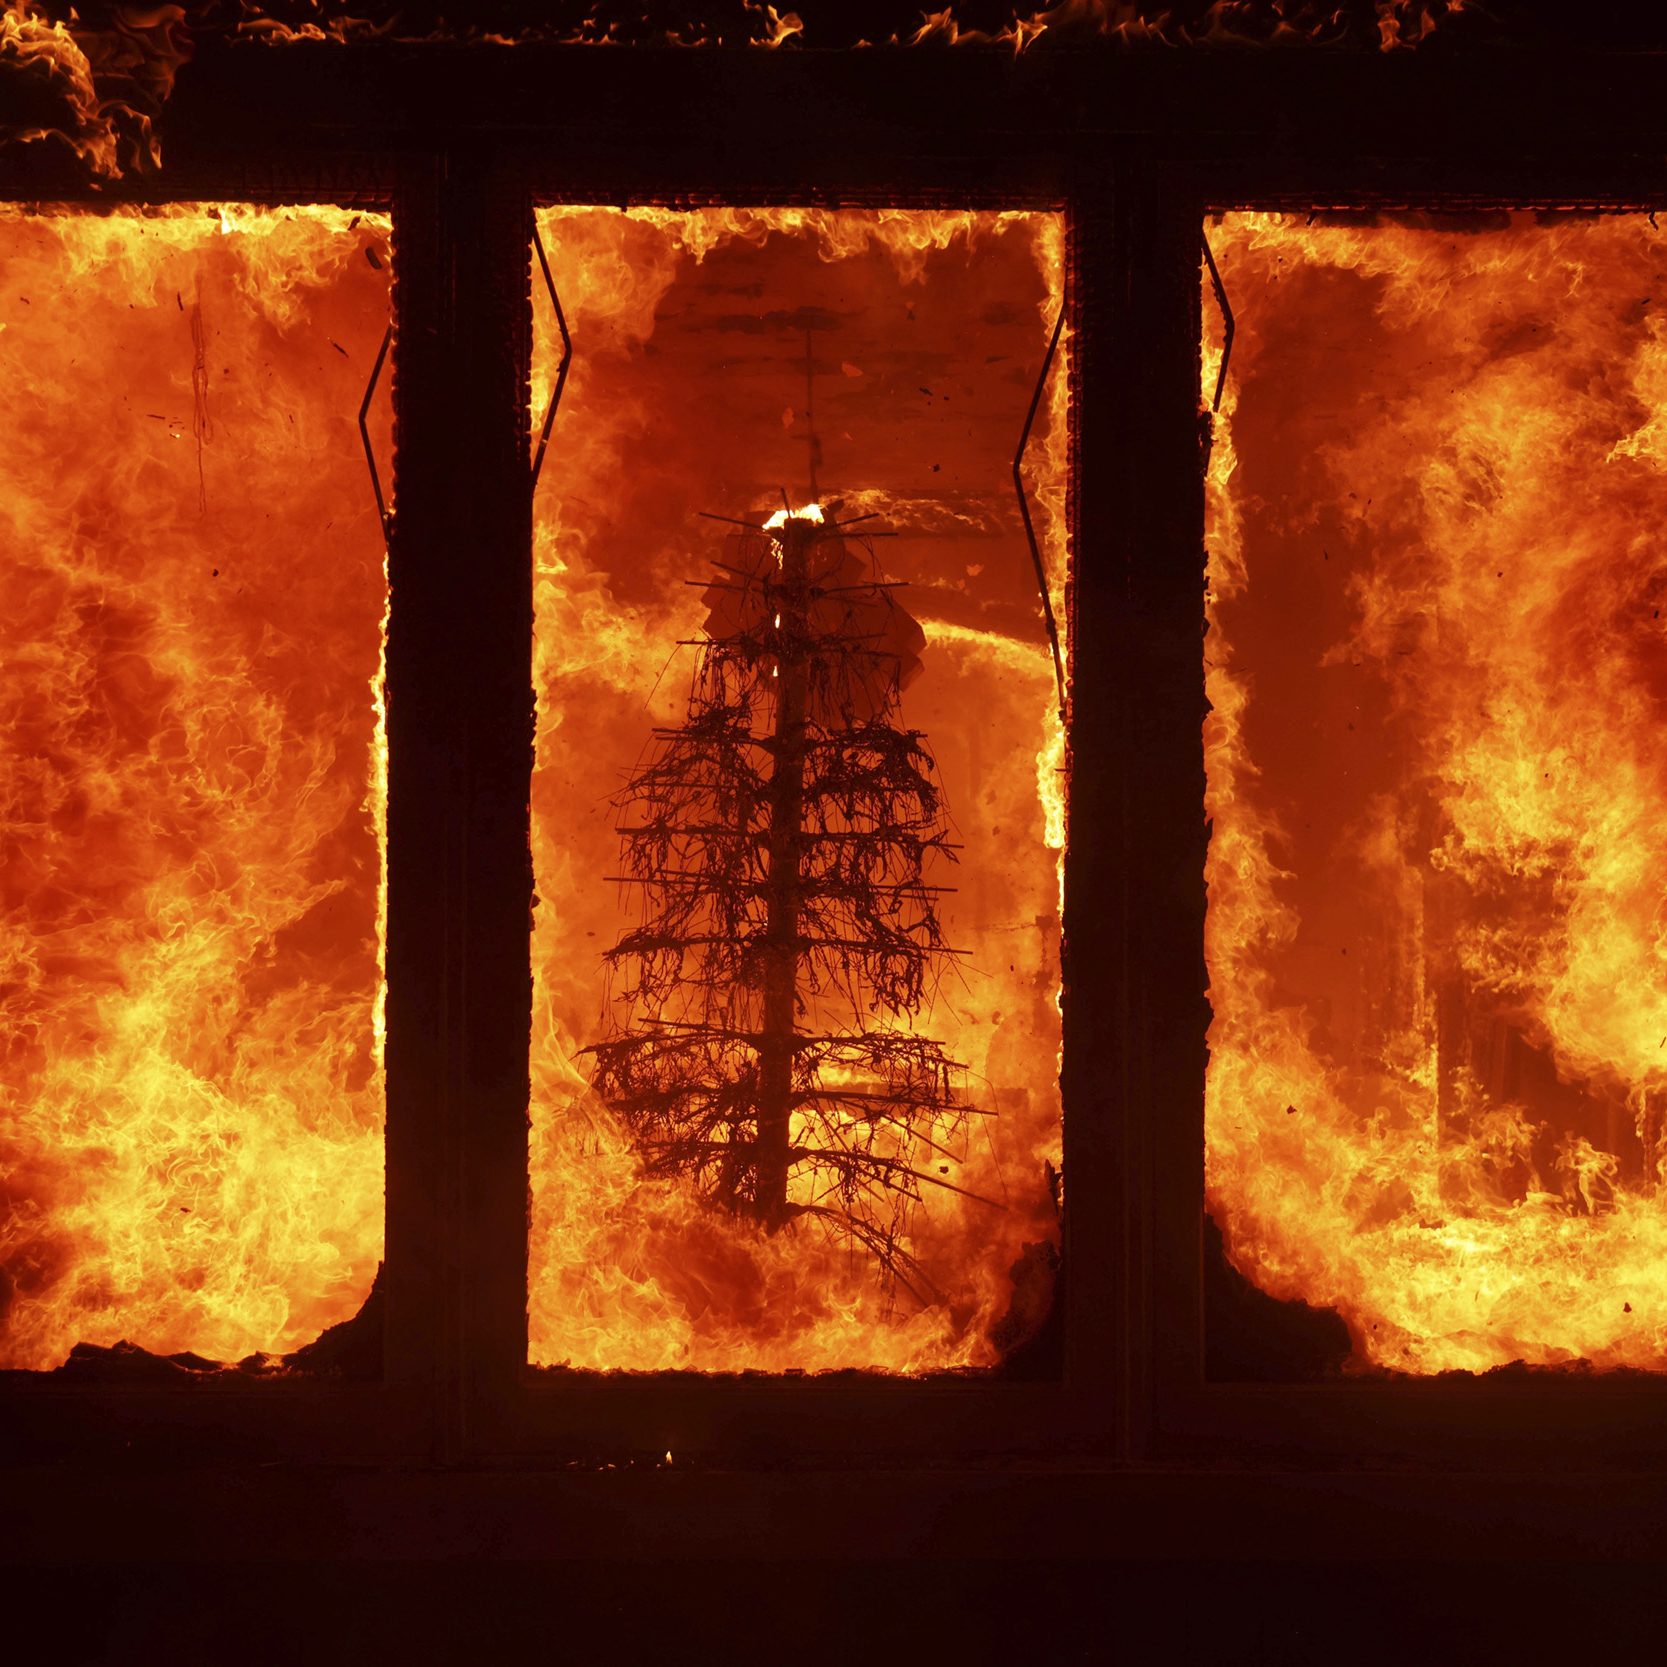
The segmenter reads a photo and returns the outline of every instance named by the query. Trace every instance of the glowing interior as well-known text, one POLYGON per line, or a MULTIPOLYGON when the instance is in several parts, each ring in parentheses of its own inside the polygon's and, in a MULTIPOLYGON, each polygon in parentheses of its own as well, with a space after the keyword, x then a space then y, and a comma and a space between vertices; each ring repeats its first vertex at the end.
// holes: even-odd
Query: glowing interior
MULTIPOLYGON (((1048 1307, 1057 1216, 1049 1164, 1058 1165, 1058 856, 1063 843, 1062 730, 1038 587, 1011 484, 1011 462, 1060 302, 1062 226, 1047 214, 559 208, 539 214, 575 352, 536 507, 535 1018, 532 1127, 531 1359, 590 1368, 920 1369, 990 1364, 1037 1329, 1048 1307), (702 1203, 675 1177, 649 1177, 622 1118, 589 1085, 609 1009, 602 954, 631 923, 631 898, 606 878, 621 872, 615 795, 662 727, 684 723, 715 562, 726 559, 725 528, 700 512, 762 523, 785 499, 796 509, 816 499, 896 534, 874 547, 927 640, 902 713, 933 749, 960 851, 940 907, 946 940, 963 951, 916 1023, 967 1067, 968 1099, 990 1111, 933 1169, 960 1191, 931 1184, 909 1216, 906 1247, 935 1293, 925 1302, 878 1281, 867 1262, 800 1223, 775 1231, 702 1203)), ((1026 463, 1055 607, 1063 620, 1065 370, 1057 363, 1026 463)), ((552 316, 540 301, 533 415, 542 416, 560 348, 552 316)))
MULTIPOLYGON (((0 383, 7 389, 9 463, 0 509, 0 683, 4 704, 4 1114, 0 1118, 0 1362, 51 1368, 79 1341, 231 1357, 292 1348, 354 1312, 370 1286, 382 1245, 381 895, 385 783, 380 672, 386 589, 382 543, 355 418, 388 318, 388 220, 343 209, 185 206, 99 213, 0 209, 0 383)), ((391 452, 384 394, 373 430, 386 470, 391 452)))
MULTIPOLYGON (((1663 1209, 1667 1072, 1667 939, 1663 855, 1667 459, 1667 239, 1646 216, 1501 216, 1308 226, 1303 218, 1235 213, 1208 230, 1239 324, 1209 475, 1208 724, 1210 1059, 1207 1115, 1208 1199, 1236 1266, 1271 1294, 1338 1309, 1353 1335, 1355 1363, 1422 1373, 1524 1362, 1660 1369, 1667 1358, 1667 1216, 1663 1209)), ((1207 294, 1206 390, 1220 361, 1219 323, 1207 294)))

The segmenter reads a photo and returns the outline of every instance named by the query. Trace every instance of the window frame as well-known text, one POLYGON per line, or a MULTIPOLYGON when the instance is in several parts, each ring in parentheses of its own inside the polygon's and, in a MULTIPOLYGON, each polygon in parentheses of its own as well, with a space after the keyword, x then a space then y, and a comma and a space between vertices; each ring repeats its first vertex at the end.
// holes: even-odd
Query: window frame
MULTIPOLYGON (((1204 1069, 1208 1047, 1200 1047, 1179 1117, 1148 1112, 1156 1164, 1148 1200, 1155 1241, 1170 1249, 1149 1271, 1155 1321, 1138 1344, 1151 1363, 1153 1390, 1147 1452, 1170 1462, 1235 1456, 1279 1464, 1425 1464, 1497 1472, 1543 1463, 1549 1451, 1600 1469, 1667 1463, 1667 1374, 1589 1374, 1513 1367, 1491 1375, 1444 1374, 1432 1379, 1364 1373, 1335 1381, 1289 1384, 1210 1381, 1204 1368, 1204 1069)), ((1627 159, 1580 160, 1553 183, 1547 170, 1484 158, 1438 168, 1427 161, 1379 167, 1369 189, 1339 190, 1336 167, 1193 168, 1187 187, 1201 233, 1211 214, 1228 211, 1459 212, 1532 209, 1648 213, 1667 207, 1661 187, 1626 192, 1627 159)), ((1184 595, 1193 630, 1187 686, 1172 717, 1171 745, 1185 754, 1172 766, 1197 785, 1187 790, 1203 826, 1205 476, 1206 454, 1171 458, 1170 491, 1177 491, 1185 467, 1188 557, 1178 557, 1159 583, 1177 617, 1184 595)), ((1195 842, 1156 856, 1162 870, 1148 875, 1148 886, 1191 891, 1187 954, 1165 962, 1153 998, 1174 1021, 1208 1000, 1203 958, 1204 850, 1195 842)), ((1204 280, 1201 253, 1188 267, 1189 294, 1169 297, 1176 320, 1187 311, 1189 385, 1200 386, 1204 280)), ((1207 441, 1210 415, 1200 399, 1201 436, 1207 441)))
POLYGON ((1202 595, 1204 418, 1198 401, 1200 230, 1211 207, 1667 206, 1658 163, 1667 135, 1649 57, 1525 53, 1496 92, 1465 55, 1290 52, 774 53, 406 49, 372 44, 213 52, 185 70, 162 123, 165 171, 100 193, 42 187, 40 171, 0 166, 0 195, 19 201, 332 201, 392 212, 395 244, 395 519, 390 539, 390 902, 384 1371, 380 1380, 79 1387, 42 1375, 0 1386, 0 1459, 17 1464, 139 1453, 181 1463, 260 1459, 579 1461, 687 1453, 758 1465, 1035 1460, 1083 1464, 1389 1461, 1519 1469, 1555 1454, 1618 1467, 1667 1458, 1667 1382, 1566 1378, 1267 1386, 1205 1384, 1202 1371, 1203 1078, 1205 1059, 1202 595), (530 230, 534 200, 679 200, 1064 207, 1071 317, 1072 775, 1065 914, 1065 1366, 1060 1384, 943 1379, 541 1375, 525 1363, 531 759, 530 230), (1539 126, 1548 107, 1564 116, 1552 151, 1539 126))
MULTIPOLYGON (((494 1287, 502 1314, 515 1302, 520 1320, 514 1339, 495 1337, 492 1355, 503 1363, 495 1377, 478 1379, 469 1422, 478 1451, 569 1458, 612 1450, 658 1460, 666 1451, 777 1465, 822 1461, 894 1463, 909 1459, 973 1459, 1086 1450, 1109 1454, 1114 1437, 1099 1359, 1068 1341, 1089 1333, 1109 1299, 1110 1273, 1062 1283, 1067 1354, 1061 1381, 1016 1381, 991 1372, 950 1372, 909 1379, 858 1370, 816 1374, 604 1373, 535 1366, 526 1363, 527 1242, 482 1233, 474 1278, 494 1287)), ((1067 221, 1066 303, 1073 332, 1081 332, 1070 200, 1060 191, 978 191, 911 186, 881 190, 859 182, 815 192, 769 189, 724 172, 654 173, 647 189, 622 191, 617 180, 590 185, 536 153, 523 153, 509 165, 520 181, 526 239, 521 261, 530 267, 534 207, 559 202, 623 206, 779 206, 1022 209, 1058 213, 1067 221)), ((1097 1165, 1066 1113, 1063 1134, 1066 1163, 1087 1176, 1097 1165)), ((514 1182, 524 1202, 529 1182, 524 1118, 514 1182)), ((525 454, 531 445, 529 404, 522 398, 519 440, 525 454)), ((1065 1258, 1072 1256, 1073 1216, 1065 1212, 1065 1258)), ((1073 855, 1065 855, 1068 923, 1073 855)), ((1064 1028, 1072 1030, 1071 995, 1066 991, 1064 1028)), ((1071 503, 1077 477, 1073 421, 1071 503)), ((1072 571, 1079 558, 1072 510, 1072 571)), ((1073 345, 1071 399, 1078 397, 1073 345)), ((531 587, 530 537, 525 582, 531 587)), ((560 446, 559 418, 550 445, 560 446)))
MULTIPOLYGON (((431 1412, 411 1373, 385 1372, 381 1381, 289 1377, 179 1376, 178 1382, 60 1379, 56 1373, 7 1370, 0 1377, 0 1466, 136 1456, 195 1465, 247 1458, 313 1457, 364 1461, 410 1453, 427 1445, 431 1412)), ((332 171, 300 165, 237 165, 209 170, 183 169, 164 178, 97 192, 84 185, 42 191, 32 175, 13 187, 0 172, 0 200, 25 207, 79 208, 92 215, 126 206, 213 201, 269 207, 329 205, 390 215, 396 241, 413 184, 413 170, 388 157, 365 157, 351 171, 351 185, 332 171)), ((402 299, 397 246, 388 318, 399 336, 402 299)), ((389 1323, 388 1361, 397 1360, 410 1331, 389 1323)), ((396 1305, 387 1294, 399 1281, 389 1277, 383 1293, 390 1310, 410 1311, 410 1292, 396 1305)), ((384 370, 384 389, 399 374, 397 343, 384 370)), ((392 1077, 385 1095, 385 1128, 393 1128, 392 1077)), ((395 1188, 390 1175, 388 1217, 391 1229, 395 1188)), ((392 459, 377 459, 386 484, 392 459)))

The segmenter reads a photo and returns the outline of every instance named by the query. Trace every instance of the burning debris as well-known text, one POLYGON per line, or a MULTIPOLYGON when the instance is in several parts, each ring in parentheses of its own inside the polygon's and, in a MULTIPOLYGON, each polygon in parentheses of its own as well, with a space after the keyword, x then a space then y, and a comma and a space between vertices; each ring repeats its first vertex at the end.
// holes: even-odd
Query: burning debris
POLYGON ((899 698, 925 639, 874 568, 872 541, 812 507, 735 535, 705 598, 710 612, 685 724, 658 732, 655 753, 622 794, 625 879, 644 895, 643 918, 607 955, 618 974, 621 1029, 595 1047, 595 1088, 627 1121, 652 1173, 684 1176, 708 1203, 750 1217, 771 1233, 802 1222, 862 1246, 891 1280, 923 1302, 937 1295, 908 1249, 909 1217, 923 1186, 945 1187, 970 1109, 955 1088, 962 1068, 911 1026, 947 956, 927 865, 953 856, 934 764, 920 733, 901 728, 899 698))

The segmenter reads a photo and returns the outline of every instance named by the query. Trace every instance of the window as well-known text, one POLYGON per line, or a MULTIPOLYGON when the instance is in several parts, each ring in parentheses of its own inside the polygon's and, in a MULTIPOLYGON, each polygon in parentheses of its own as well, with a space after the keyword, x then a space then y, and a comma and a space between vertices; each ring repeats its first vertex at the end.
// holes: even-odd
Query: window
MULTIPOLYGON (((992 1364, 1034 1340, 1052 1308, 1059 1162, 1057 873, 1064 797, 1060 696, 1011 465, 1060 309, 1061 231, 1054 215, 949 211, 558 207, 538 215, 574 352, 536 511, 536 668, 541 713, 532 803, 536 881, 531 1359, 592 1367, 924 1370, 992 1364), (813 542, 802 660, 778 653, 782 600, 758 617, 786 511, 813 542), (797 666, 810 692, 792 831, 781 838, 782 687, 797 666), (779 1199, 766 1196, 767 1081, 773 1049, 785 1055, 779 1199), (768 941, 785 930, 797 938, 772 1021, 768 941), (792 862, 794 903, 770 902, 792 862)), ((1053 611, 1063 606, 1065 377, 1056 371, 1027 462, 1053 611)), ((545 398, 563 344, 546 309, 534 381, 545 398)))
MULTIPOLYGON (((387 590, 382 539, 355 421, 388 321, 389 219, 340 208, 193 204, 139 210, 7 209, 0 213, 0 360, 13 415, 5 520, 6 1120, 0 1139, 0 1364, 50 1370, 80 1344, 229 1360, 293 1350, 360 1308, 383 1251, 382 854, 386 804, 380 661, 387 590)), ((388 453, 386 401, 372 409, 374 442, 388 453)))
POLYGON ((1652 306, 1667 255, 1650 217, 1517 214, 1367 219, 1232 214, 1209 231, 1238 318, 1232 387, 1211 457, 1209 719, 1211 1065, 1207 1115, 1209 1200, 1235 1265, 1271 1294, 1339 1311, 1355 1366, 1422 1374, 1524 1363, 1660 1370, 1662 1045, 1658 726, 1664 573, 1650 530, 1660 519, 1662 345, 1652 306))
MULTIPOLYGON (((1087 60, 946 56, 927 102, 852 59, 592 55, 568 106, 552 111, 545 58, 511 53, 468 96, 528 112, 524 154, 460 115, 398 157, 349 154, 341 134, 372 131, 325 78, 297 122, 329 165, 255 178, 287 135, 252 137, 240 90, 293 91, 300 61, 230 52, 202 131, 245 136, 244 162, 205 157, 185 209, 136 219, 195 224, 210 262, 242 258, 245 210, 201 211, 209 190, 341 248, 341 293, 296 289, 290 261, 248 277, 255 359, 306 348, 290 402, 216 389, 224 305, 203 279, 201 386, 187 275, 132 321, 167 326, 162 399, 146 398, 102 469, 167 457, 169 561, 198 562, 198 438, 206 500, 232 549, 265 548, 268 511, 292 549, 342 550, 339 564, 274 560, 270 608, 356 633, 351 653, 292 655, 281 683, 286 734, 332 736, 334 833, 299 867, 324 896, 315 917, 257 923, 277 947, 253 989, 275 1014, 298 1014, 285 1054, 340 1089, 300 1125, 316 1149, 311 1286, 279 1289, 290 1329, 231 1338, 110 1322, 165 1395, 130 1377, 85 1394, 48 1371, 5 1384, 12 1443, 158 1442, 174 1451, 660 1462, 665 1451, 761 1462, 1082 1453, 1123 1458, 1292 1450, 1381 1455, 1591 1430, 1630 1453, 1660 1439, 1654 1377, 1571 1373, 1420 1383, 1355 1370, 1292 1389, 1213 1367, 1223 1327, 1206 1255, 1206 1072, 1232 1069, 1233 1000, 1276 972, 1302 1002, 1350 1002, 1365 984, 1267 959, 1216 989, 1206 873, 1239 834, 1205 750, 1205 659, 1226 644, 1255 675, 1259 558, 1203 643, 1207 472, 1238 459, 1245 532, 1290 547, 1349 503, 1336 432, 1281 462, 1269 430, 1312 420, 1276 368, 1307 351, 1284 296, 1330 294, 1355 322, 1370 284, 1327 253, 1276 284, 1263 262, 1282 237, 1452 236, 1411 222, 1305 224, 1313 201, 1354 200, 1367 143, 1275 158, 1243 137, 1265 113, 1225 73, 1213 127, 1197 133, 1197 101, 1149 84, 1150 136, 1089 132, 1068 99, 1034 125, 1038 90, 1078 88, 1087 60), (737 566, 742 603, 771 580, 765 522, 821 504, 840 527, 858 490, 882 491, 898 514, 849 529, 868 589, 894 579, 925 649, 888 728, 925 735, 961 851, 923 871, 947 948, 971 951, 903 1028, 960 1061, 996 1116, 970 1121, 935 1177, 959 1186, 988 1138, 1001 1210, 920 1179, 903 1212, 947 1302, 911 1305, 849 1245, 713 1226, 696 1175, 642 1177, 646 1142, 597 1088, 595 1052, 636 1025, 606 955, 647 920, 618 806, 633 782, 700 718, 699 643, 737 566), (1063 298, 1069 315, 1021 470, 1070 679, 1068 755, 1058 751, 1058 687, 1010 470, 1063 298), (1208 225, 1240 333, 1213 433, 1199 410, 1200 248, 1208 225), (275 487, 231 450, 247 400, 264 418, 326 412, 320 440, 275 487), (398 471, 398 518, 380 527, 355 424, 386 324, 389 228, 399 238, 397 387, 379 383, 367 418, 383 484, 398 471), (386 608, 386 1092, 376 1094, 376 676, 386 608), (360 1378, 155 1362, 185 1348, 228 1362, 287 1346, 334 1320, 360 1378), (823 73, 856 98, 854 127, 812 136, 807 155, 750 143, 823 73), (530 474, 561 337, 530 248, 538 226, 574 349, 535 495, 530 474), (578 1130, 580 1158, 608 1145, 611 1193, 579 1210, 558 1147, 578 1130), (600 106, 636 76, 665 96, 640 130, 600 106), (1209 201, 1260 201, 1295 218, 1207 220, 1209 201), (707 131, 714 62, 745 91, 707 131), (386 1243, 364 1184, 383 1139, 386 1243), (817 1311, 847 1304, 854 1323, 825 1347, 817 1311), (336 1042, 310 1051, 303 983, 336 1042), (1055 808, 1064 765, 1071 791, 1063 880, 1055 808), (285 220, 284 192, 344 206, 285 220), (1317 485, 1296 512, 1284 466, 1317 485), (784 1308, 770 1280, 801 1281, 784 1308)), ((1611 1233, 1602 1155, 1635 1187, 1638 1153, 1607 1144, 1593 1075, 1543 1074, 1544 1047, 1521 1027, 1499 1050, 1500 1085, 1598 1153, 1562 1200, 1571 1238, 1611 1233)), ((1635 410, 1603 437, 1606 479, 1648 486, 1647 308, 1590 385, 1635 410)), ((1401 201, 1529 200, 1507 168, 1405 156, 1401 201)), ((1339 1301, 1322 1279, 1270 1280, 1223 1201, 1217 1107, 1208 1182, 1236 1265, 1262 1277, 1281 1324, 1306 1323, 1286 1300, 1339 1301)), ((274 843, 320 800, 285 745, 254 833, 274 843)), ((1248 699, 1324 680, 1272 657, 1248 699)), ((1280 754, 1249 738, 1261 792, 1284 792, 1280 754)), ((1314 376, 1368 368, 1339 329, 1314 376)), ((1534 236, 1618 235, 1619 222, 1527 225, 1534 236)), ((1590 260, 1584 288, 1556 310, 1565 333, 1600 286, 1590 260)), ((1529 370, 1546 350, 1499 341, 1501 371, 1529 370)), ((1325 872, 1270 848, 1296 892, 1325 872)), ((1354 629, 1339 579, 1325 647, 1354 629)), ((155 605, 210 616, 183 580, 155 605)), ((1271 1110, 1280 1132, 1304 1121, 1294 1091, 1271 1110)), ((1409 507, 1396 559, 1427 547, 1409 507)), ((1486 1054, 1497 986, 1472 1010, 1486 1054)), ((1190 96, 1208 71, 1165 59, 1190 96)))

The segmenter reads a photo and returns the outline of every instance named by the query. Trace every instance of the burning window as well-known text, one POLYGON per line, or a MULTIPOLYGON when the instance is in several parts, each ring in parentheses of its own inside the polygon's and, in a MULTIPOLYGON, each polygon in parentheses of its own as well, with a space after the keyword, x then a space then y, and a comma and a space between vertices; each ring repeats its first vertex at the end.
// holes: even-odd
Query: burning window
POLYGON ((1340 1311, 1358 1364, 1424 1373, 1523 1362, 1660 1369, 1667 1346, 1667 1239, 1662 1212, 1667 1013, 1661 826, 1667 783, 1661 740, 1667 685, 1667 422, 1667 237, 1645 216, 1486 215, 1322 222, 1234 213, 1208 233, 1238 319, 1225 422, 1218 422, 1209 474, 1208 725, 1210 1059, 1207 1119, 1208 1199, 1234 1264, 1270 1294, 1340 1311))
MULTIPOLYGON (((0 1359, 10 1366, 54 1367, 78 1341, 232 1357, 294 1347, 358 1309, 382 1246, 381 885, 385 796, 380 669, 386 590, 382 537, 355 420, 388 323, 388 219, 341 209, 178 206, 140 211, 0 210, 0 371, 10 408, 7 492, 0 501, 5 783, 5 1116, 0 1131, 0 1359)), ((389 424, 376 406, 370 435, 386 458, 389 424)))
MULTIPOLYGON (((1013 488, 1013 459, 1061 305, 1062 225, 1049 213, 557 208, 538 216, 574 352, 536 507, 535 983, 530 1356, 581 1367, 919 1370, 993 1363, 1036 1334, 1051 1304, 1057 1230, 1058 859, 1063 840, 1063 733, 1038 571, 1059 614, 1064 580, 1065 375, 1054 367, 1024 464, 1040 552, 1033 561, 1013 488)), ((535 410, 550 397, 562 343, 551 313, 535 348, 535 410)))

